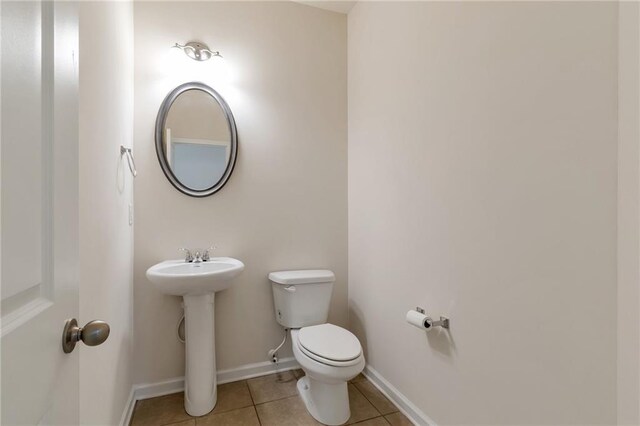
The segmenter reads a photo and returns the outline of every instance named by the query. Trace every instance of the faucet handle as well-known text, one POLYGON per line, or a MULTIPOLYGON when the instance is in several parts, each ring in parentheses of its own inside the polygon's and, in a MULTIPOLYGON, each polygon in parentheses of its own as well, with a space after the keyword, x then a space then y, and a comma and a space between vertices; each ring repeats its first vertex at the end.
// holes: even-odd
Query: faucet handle
POLYGON ((193 262, 194 258, 190 250, 185 248, 179 248, 180 251, 184 251, 185 253, 185 262, 193 262))
POLYGON ((202 260, 205 261, 209 261, 210 259, 210 252, 211 252, 216 249, 217 249, 217 246, 213 245, 212 246, 205 250, 202 255, 202 260))

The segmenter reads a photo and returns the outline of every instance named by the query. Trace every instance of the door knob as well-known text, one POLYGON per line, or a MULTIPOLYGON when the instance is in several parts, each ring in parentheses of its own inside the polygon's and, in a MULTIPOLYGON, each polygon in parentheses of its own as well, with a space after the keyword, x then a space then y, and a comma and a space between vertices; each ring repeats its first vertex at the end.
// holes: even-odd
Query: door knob
POLYGON ((95 320, 88 323, 83 327, 78 327, 77 319, 73 318, 67 320, 64 327, 62 339, 62 345, 64 353, 69 353, 73 351, 77 342, 82 341, 89 346, 96 346, 102 344, 108 338, 110 331, 110 327, 105 321, 95 320))

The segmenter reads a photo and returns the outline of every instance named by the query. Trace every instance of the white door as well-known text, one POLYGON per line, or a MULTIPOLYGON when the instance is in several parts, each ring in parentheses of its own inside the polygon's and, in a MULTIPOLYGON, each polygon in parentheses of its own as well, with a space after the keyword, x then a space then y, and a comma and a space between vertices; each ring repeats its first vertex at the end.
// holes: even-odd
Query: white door
POLYGON ((61 341, 65 320, 78 315, 78 74, 77 62, 78 42, 77 5, 70 2, 2 1, 0 5, 1 65, 0 226, 0 300, 1 358, 0 421, 1 425, 34 424, 59 424, 70 425, 78 423, 79 361, 78 350, 68 354, 63 353, 61 341))

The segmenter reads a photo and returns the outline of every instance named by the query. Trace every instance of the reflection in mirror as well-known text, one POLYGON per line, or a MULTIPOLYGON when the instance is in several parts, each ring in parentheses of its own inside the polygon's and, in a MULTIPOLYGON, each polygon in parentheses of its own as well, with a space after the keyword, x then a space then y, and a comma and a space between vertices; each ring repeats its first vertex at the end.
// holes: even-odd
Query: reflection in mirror
POLYGON ((200 83, 187 83, 178 87, 167 96, 160 110, 156 124, 156 145, 159 160, 165 174, 176 188, 189 195, 200 196, 211 195, 223 186, 230 175, 234 165, 237 149, 235 124, 230 110, 219 94, 209 87, 200 83))
POLYGON ((195 190, 204 190, 213 186, 218 182, 224 173, 230 157, 230 134, 225 115, 215 99, 205 92, 198 90, 189 90, 179 95, 172 105, 167 118, 165 126, 164 150, 170 168, 177 179, 186 186, 195 190))

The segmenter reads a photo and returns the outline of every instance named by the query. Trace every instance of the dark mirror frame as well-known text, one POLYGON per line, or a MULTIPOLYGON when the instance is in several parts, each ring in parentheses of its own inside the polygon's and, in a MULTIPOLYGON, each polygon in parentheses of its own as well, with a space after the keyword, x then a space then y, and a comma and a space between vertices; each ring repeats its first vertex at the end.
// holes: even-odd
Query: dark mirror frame
POLYGON ((212 88, 204 83, 196 82, 188 82, 176 87, 165 98, 161 105, 157 116, 155 128, 155 144, 157 156, 162 170, 167 178, 174 187, 184 194, 194 197, 207 197, 219 191, 226 184, 234 169, 236 161, 238 149, 237 131, 235 121, 230 108, 222 96, 212 88), (228 163, 224 173, 218 182, 211 187, 203 190, 195 190, 186 186, 179 181, 170 168, 165 155, 163 144, 164 129, 169 111, 174 101, 183 93, 190 90, 199 90, 208 94, 216 101, 223 111, 225 115, 229 129, 231 150, 228 163))

